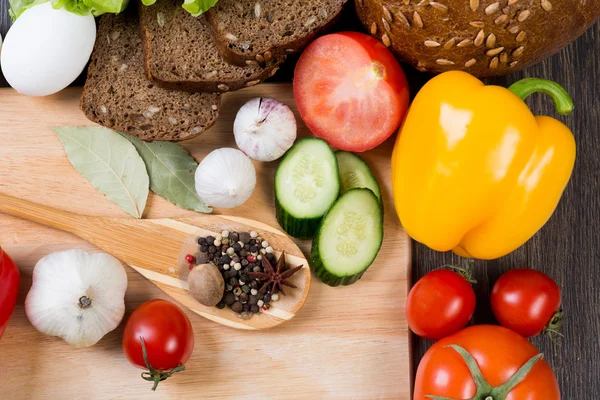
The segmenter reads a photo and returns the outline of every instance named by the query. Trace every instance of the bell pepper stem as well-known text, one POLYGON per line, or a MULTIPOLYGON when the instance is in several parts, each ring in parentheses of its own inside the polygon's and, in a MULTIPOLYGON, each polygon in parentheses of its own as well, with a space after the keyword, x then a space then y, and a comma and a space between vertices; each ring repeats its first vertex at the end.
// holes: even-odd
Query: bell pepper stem
POLYGON ((521 100, 525 100, 530 95, 534 93, 543 93, 551 97, 554 103, 556 110, 559 114, 564 115, 571 113, 573 111, 574 107, 573 101, 566 90, 556 82, 537 78, 526 78, 512 84, 508 89, 518 96, 521 100))

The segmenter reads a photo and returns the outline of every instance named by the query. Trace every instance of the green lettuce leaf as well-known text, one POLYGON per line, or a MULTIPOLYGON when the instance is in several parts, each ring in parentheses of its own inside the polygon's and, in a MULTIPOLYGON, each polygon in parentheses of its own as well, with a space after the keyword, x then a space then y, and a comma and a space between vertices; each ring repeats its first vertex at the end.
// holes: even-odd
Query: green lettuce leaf
POLYGON ((97 16, 107 13, 113 13, 117 14, 121 12, 127 7, 129 0, 9 0, 10 4, 9 14, 14 22, 24 11, 36 5, 50 1, 54 9, 59 9, 64 8, 68 11, 80 15, 87 15, 91 14, 97 16))
POLYGON ((218 0, 184 0, 182 7, 194 16, 198 16, 205 12, 216 4, 218 0))

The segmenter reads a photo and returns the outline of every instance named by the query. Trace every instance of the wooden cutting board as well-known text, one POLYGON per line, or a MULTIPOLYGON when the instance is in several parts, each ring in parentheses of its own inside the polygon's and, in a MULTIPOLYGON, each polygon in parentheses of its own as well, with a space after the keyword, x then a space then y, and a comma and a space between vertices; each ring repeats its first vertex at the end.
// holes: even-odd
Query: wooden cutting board
MULTIPOLYGON (((411 369, 409 337, 404 308, 409 281, 410 267, 409 239, 401 227, 393 208, 390 179, 390 161, 393 139, 364 155, 381 184, 385 211, 385 238, 383 247, 375 263, 358 283, 349 287, 331 288, 314 279, 308 300, 294 319, 272 330, 257 332, 240 331, 219 325, 186 310, 194 328, 196 342, 194 351, 185 371, 160 384, 156 393, 150 391, 151 385, 139 377, 141 371, 129 365, 122 352, 120 341, 124 324, 89 349, 74 349, 58 338, 42 335, 31 326, 24 313, 24 299, 30 287, 33 267, 40 258, 52 252, 73 248, 95 251, 92 246, 73 236, 8 216, 0 214, 0 245, 16 260, 21 272, 21 286, 18 304, 4 336, 0 341, 0 398, 5 400, 44 399, 233 399, 237 400, 324 399, 409 399, 411 369)), ((91 125, 78 108, 80 89, 70 89, 49 98, 29 98, 3 88, 0 92, 0 192, 81 214, 126 217, 125 213, 101 195, 71 166, 52 127, 70 125, 91 125)), ((260 96, 276 98, 286 103, 296 112, 301 137, 311 134, 295 110, 291 85, 264 84, 224 96, 221 117, 215 126, 202 136, 183 144, 198 161, 215 148, 236 147, 231 128, 237 111, 249 98, 260 96)), ((277 162, 263 164, 256 162, 258 185, 251 199, 238 209, 214 211, 253 218, 276 227, 272 184, 277 162)), ((168 298, 150 282, 128 267, 129 284, 126 296, 127 316, 138 306, 151 298, 168 298)), ((185 217, 193 214, 151 194, 144 218, 185 217)), ((307 255, 310 241, 296 241, 307 255)))

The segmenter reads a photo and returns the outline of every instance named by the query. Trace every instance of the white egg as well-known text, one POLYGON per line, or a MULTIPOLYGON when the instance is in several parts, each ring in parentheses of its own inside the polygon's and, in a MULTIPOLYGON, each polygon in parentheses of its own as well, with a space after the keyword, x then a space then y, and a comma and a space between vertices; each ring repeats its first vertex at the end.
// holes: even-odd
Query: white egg
POLYGON ((69 12, 63 9, 55 11, 50 2, 46 2, 25 11, 15 22, 5 37, 0 59, 0 66, 5 77, 9 84, 20 93, 32 96, 46 96, 60 91, 73 82, 84 69, 93 49, 96 36, 96 28, 94 16, 80 16, 69 12))

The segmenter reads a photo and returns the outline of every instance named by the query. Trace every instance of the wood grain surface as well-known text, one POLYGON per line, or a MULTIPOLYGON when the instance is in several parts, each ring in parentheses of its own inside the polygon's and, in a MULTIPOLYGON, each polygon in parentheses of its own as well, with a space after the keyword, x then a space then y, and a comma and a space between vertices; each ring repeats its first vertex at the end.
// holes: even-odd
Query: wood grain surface
MULTIPOLYGON (((385 231, 384 244, 376 262, 358 283, 350 287, 330 288, 314 278, 306 303, 293 319, 275 328, 257 333, 223 327, 187 311, 195 330, 196 346, 187 371, 163 383, 154 397, 164 399, 202 398, 227 399, 409 399, 411 366, 409 340, 404 311, 409 277, 410 248, 409 241, 393 211, 389 161, 393 144, 392 140, 364 155, 382 185, 385 213, 385 231)), ((139 399, 150 395, 147 383, 139 378, 139 372, 128 364, 121 351, 120 340, 123 324, 94 347, 80 350, 72 349, 60 339, 42 335, 31 326, 24 313, 23 302, 30 287, 33 266, 44 254, 69 248, 93 249, 90 245, 72 235, 0 213, 0 242, 21 268, 22 282, 17 308, 0 343, 0 363, 13 366, 0 369, 0 381, 4 382, 0 399, 139 399)), ((28 98, 8 89, 0 90, 0 192, 67 211, 93 216, 128 218, 126 214, 96 191, 70 164, 59 140, 52 130, 54 126, 91 124, 78 109, 79 89, 73 88, 47 98, 28 98)), ((290 84, 265 84, 224 96, 221 117, 210 131, 184 145, 198 161, 215 148, 236 146, 231 129, 237 110, 249 99, 258 96, 274 97, 288 104, 296 113, 290 84)), ((224 213, 254 219, 276 228, 273 193, 274 173, 277 163, 256 163, 258 185, 249 201, 234 210, 215 210, 216 214, 224 213)), ((126 296, 127 315, 143 302, 156 297, 168 298, 139 274, 128 267, 129 286, 126 296)), ((177 207, 154 195, 150 195, 144 218, 180 218, 186 222, 203 216, 177 207)), ((310 133, 297 114, 300 136, 310 133)), ((305 240, 296 242, 306 255, 311 243, 305 240)), ((184 292, 178 299, 184 303, 187 297, 184 292)))
MULTIPOLYGON (((489 293, 493 284, 504 271, 518 267, 528 267, 541 270, 553 277, 562 288, 566 320, 563 329, 564 338, 557 345, 546 338, 534 338, 533 343, 541 350, 556 372, 563 398, 567 400, 595 400, 600 387, 600 271, 598 266, 600 259, 600 24, 597 23, 577 40, 553 56, 521 72, 486 82, 505 86, 524 77, 537 77, 556 80, 570 92, 575 102, 575 112, 567 117, 560 117, 573 131, 576 137, 578 154, 573 177, 554 215, 542 230, 522 248, 508 256, 492 262, 478 262, 476 271, 478 304, 473 323, 495 323, 489 305, 489 293)), ((440 265, 458 261, 451 253, 439 254, 417 243, 412 244, 412 282, 440 265)), ((527 100, 533 112, 556 117, 551 101, 540 94, 527 100)), ((364 30, 349 6, 334 30, 364 30)), ((405 65, 413 94, 429 79, 428 75, 420 73, 405 65)), ((271 81, 291 82, 296 57, 290 57, 281 70, 271 81)), ((413 336, 414 369, 431 343, 413 336)), ((7 0, 0 0, 0 32, 4 33, 8 27, 7 0)))

